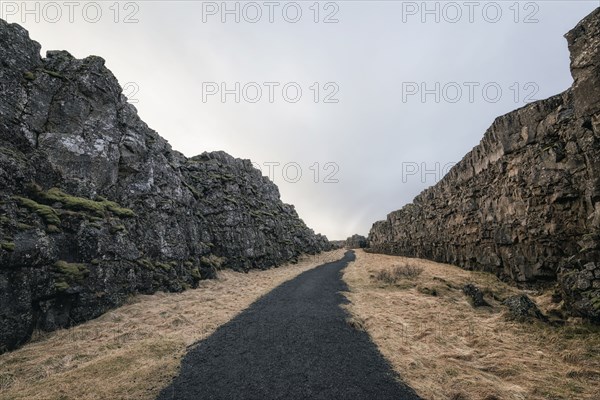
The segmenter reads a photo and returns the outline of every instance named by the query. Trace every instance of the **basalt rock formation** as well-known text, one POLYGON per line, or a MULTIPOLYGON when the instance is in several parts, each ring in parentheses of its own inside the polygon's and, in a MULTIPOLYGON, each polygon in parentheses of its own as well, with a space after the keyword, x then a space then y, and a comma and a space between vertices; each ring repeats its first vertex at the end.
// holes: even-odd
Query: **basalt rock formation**
POLYGON ((346 239, 344 246, 349 249, 352 249, 363 248, 367 247, 367 238, 361 235, 355 234, 346 239))
POLYGON ((128 103, 117 80, 105 66, 102 58, 94 56, 79 60, 64 51, 49 51, 44 59, 40 57, 40 45, 30 39, 23 27, 0 20, 0 304, 0 352, 17 346, 28 340, 34 329, 51 330, 89 320, 120 304, 131 294, 181 290, 196 286, 199 280, 212 277, 218 268, 248 269, 272 267, 295 259, 302 253, 317 253, 330 247, 327 239, 307 228, 292 206, 282 203, 276 186, 245 160, 236 159, 222 152, 206 153, 189 159, 172 149, 166 141, 139 119, 134 107, 128 103))
POLYGON ((388 215, 387 220, 374 223, 368 238, 371 251, 424 258, 457 265, 469 269, 487 271, 522 284, 536 284, 558 281, 566 309, 572 314, 600 322, 600 9, 597 9, 566 35, 571 55, 571 67, 574 83, 567 92, 531 104, 496 119, 479 144, 470 152, 437 184, 418 195, 411 204, 388 215))

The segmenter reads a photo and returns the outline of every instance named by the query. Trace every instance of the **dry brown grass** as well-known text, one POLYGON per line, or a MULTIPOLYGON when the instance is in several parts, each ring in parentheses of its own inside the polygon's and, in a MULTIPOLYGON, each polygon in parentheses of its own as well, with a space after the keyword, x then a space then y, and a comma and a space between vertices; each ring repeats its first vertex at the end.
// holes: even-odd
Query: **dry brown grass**
POLYGON ((374 278, 379 281, 388 284, 396 284, 400 281, 404 279, 413 279, 417 277, 422 273, 423 269, 419 267, 412 265, 404 264, 406 265, 396 265, 389 269, 382 269, 376 272, 374 278))
MULTIPOLYGON (((353 321, 366 331, 401 377, 425 399, 442 400, 452 399, 491 400, 495 399, 544 400, 600 399, 600 329, 572 321, 562 328, 541 324, 521 324, 509 321, 505 316, 501 300, 519 291, 488 274, 466 271, 456 267, 423 260, 372 254, 357 249, 357 260, 346 268, 344 278, 351 291, 345 294, 351 302, 347 307, 353 321), (391 286, 375 279, 379 271, 389 269, 398 264, 422 268, 423 272, 415 279, 401 280, 391 286), (491 306, 474 309, 460 290, 465 283, 473 283, 481 288, 491 306)), ((550 302, 550 293, 537 294, 530 291, 529 295, 545 313, 556 306, 550 302)))
POLYGON ((177 372, 182 357, 188 346, 208 336, 263 295, 282 283, 322 263, 339 259, 343 256, 344 250, 338 250, 315 256, 303 257, 297 265, 288 265, 266 271, 252 271, 247 274, 221 271, 217 280, 203 281, 197 289, 178 294, 159 293, 151 296, 136 296, 130 303, 99 318, 76 327, 39 336, 35 341, 15 351, 0 356, 0 399, 57 400, 78 399, 154 399, 160 389, 166 386, 177 372))

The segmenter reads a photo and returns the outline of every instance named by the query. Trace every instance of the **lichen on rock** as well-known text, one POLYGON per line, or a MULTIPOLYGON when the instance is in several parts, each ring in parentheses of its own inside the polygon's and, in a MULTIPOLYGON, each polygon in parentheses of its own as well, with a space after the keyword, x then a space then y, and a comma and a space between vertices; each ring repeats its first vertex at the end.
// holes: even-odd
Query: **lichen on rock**
POLYGON ((0 238, 4 238, 0 247, 0 352, 25 343, 34 329, 51 330, 86 321, 122 304, 131 294, 183 290, 198 285, 199 280, 212 277, 219 268, 242 270, 273 267, 296 259, 302 253, 314 254, 329 248, 328 239, 310 230, 299 217, 293 207, 282 202, 277 187, 252 166, 251 161, 237 159, 223 152, 204 153, 190 159, 171 149, 170 145, 140 119, 102 58, 93 55, 81 61, 65 51, 48 51, 45 58, 40 57, 40 45, 29 38, 25 28, 0 20, 0 84, 3 88, 0 110, 0 238))

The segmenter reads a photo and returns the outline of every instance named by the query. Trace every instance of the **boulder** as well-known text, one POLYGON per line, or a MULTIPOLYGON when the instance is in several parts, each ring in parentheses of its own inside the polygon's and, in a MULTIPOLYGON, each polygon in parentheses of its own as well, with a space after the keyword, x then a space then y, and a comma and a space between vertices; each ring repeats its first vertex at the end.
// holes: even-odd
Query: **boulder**
POLYGON ((539 309, 535 303, 525 294, 512 296, 503 301, 503 305, 507 306, 509 318, 521 322, 530 322, 534 320, 538 320, 546 323, 548 320, 539 309))
POLYGON ((467 284, 463 286, 463 293, 469 298, 472 305, 474 308, 485 306, 490 306, 484 299, 483 292, 476 286, 472 284, 467 284))

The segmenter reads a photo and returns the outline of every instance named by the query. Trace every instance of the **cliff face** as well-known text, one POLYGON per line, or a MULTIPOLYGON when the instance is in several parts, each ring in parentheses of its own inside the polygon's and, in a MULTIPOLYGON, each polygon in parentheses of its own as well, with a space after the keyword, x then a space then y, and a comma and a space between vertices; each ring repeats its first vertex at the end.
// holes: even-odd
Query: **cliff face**
POLYGON ((600 45, 600 8, 566 35, 571 53, 571 66, 574 83, 571 89, 560 95, 534 103, 496 119, 480 143, 437 184, 418 195, 411 204, 388 215, 387 220, 374 223, 369 235, 369 245, 372 251, 425 258, 458 265, 464 268, 487 271, 521 283, 534 283, 559 280, 567 309, 574 314, 600 321, 600 45))
POLYGON ((189 159, 171 149, 167 142, 140 120, 134 107, 128 104, 116 79, 104 65, 104 59, 93 56, 80 61, 64 51, 48 52, 45 59, 40 58, 40 45, 30 39, 24 28, 0 20, 0 253, 0 352, 17 346, 27 340, 34 329, 51 330, 85 321, 121 304, 132 293, 151 293, 158 290, 177 291, 196 286, 199 280, 212 277, 217 268, 269 268, 294 259, 302 253, 315 253, 329 248, 327 239, 307 228, 292 206, 282 203, 276 186, 245 160, 236 159, 222 152, 206 153, 189 159))
POLYGON ((358 234, 354 234, 346 239, 344 243, 344 246, 349 249, 363 248, 367 247, 367 238, 363 236, 358 234))

